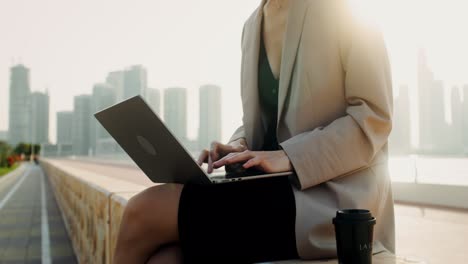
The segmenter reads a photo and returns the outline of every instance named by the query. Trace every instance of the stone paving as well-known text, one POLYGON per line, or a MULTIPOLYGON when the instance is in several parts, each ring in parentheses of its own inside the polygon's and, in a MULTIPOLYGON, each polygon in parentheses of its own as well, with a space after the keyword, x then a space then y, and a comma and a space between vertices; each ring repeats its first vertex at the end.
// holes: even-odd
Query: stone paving
POLYGON ((7 187, 0 192, 0 264, 19 263, 46 263, 49 258, 51 263, 77 263, 75 255, 64 225, 62 217, 51 188, 47 179, 39 166, 28 164, 23 174, 19 177, 7 187), (44 187, 44 195, 47 207, 46 212, 47 225, 42 225, 43 214, 42 211, 42 190, 44 187), (49 232, 47 236, 41 233, 48 228, 49 232), (3 201, 7 202, 1 207, 3 201), (41 184, 44 180, 44 186, 41 184), (48 241, 50 246, 46 245, 48 241))

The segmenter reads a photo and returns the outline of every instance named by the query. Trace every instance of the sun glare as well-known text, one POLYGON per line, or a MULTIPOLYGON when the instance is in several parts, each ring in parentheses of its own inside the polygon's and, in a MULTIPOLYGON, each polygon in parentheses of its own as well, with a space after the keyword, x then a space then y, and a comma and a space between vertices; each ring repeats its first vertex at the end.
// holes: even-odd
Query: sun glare
POLYGON ((408 78, 412 74, 404 74, 409 70, 405 66, 409 53, 414 54, 408 57, 414 58, 418 48, 423 48, 427 51, 428 59, 432 66, 436 77, 455 85, 468 82, 464 71, 467 67, 468 59, 468 35, 464 34, 468 25, 468 17, 465 12, 468 8, 468 2, 455 0, 438 1, 432 0, 427 1, 417 0, 348 0, 356 16, 376 22, 384 33, 391 57, 397 79, 403 79, 406 83, 411 82, 408 78), (399 68, 405 69, 400 73, 399 68))
MULTIPOLYGON (((408 85, 410 89, 411 111, 411 119, 416 120, 418 112, 417 105, 417 54, 420 49, 424 49, 427 57, 428 64, 434 75, 435 79, 442 81, 445 89, 445 98, 446 114, 450 111, 451 104, 449 99, 452 87, 460 87, 468 82, 466 71, 468 67, 468 36, 465 32, 468 25, 468 17, 465 12, 468 8, 468 2, 456 0, 410 0, 348 0, 353 11, 356 16, 377 24, 380 28, 384 35, 391 63, 395 95, 400 85, 408 85)), ((418 141, 418 126, 412 130, 412 138, 413 144, 418 141)))

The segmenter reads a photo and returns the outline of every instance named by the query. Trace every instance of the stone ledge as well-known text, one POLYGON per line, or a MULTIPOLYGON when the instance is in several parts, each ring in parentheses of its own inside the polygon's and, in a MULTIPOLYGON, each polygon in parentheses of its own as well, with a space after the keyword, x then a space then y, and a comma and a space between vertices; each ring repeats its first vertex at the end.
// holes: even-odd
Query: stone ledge
POLYGON ((436 184, 406 182, 405 182, 392 182, 392 188, 395 201, 406 203, 422 204, 432 206, 439 206, 457 209, 462 209, 467 210, 468 208, 468 186, 460 186, 436 184))
MULTIPOLYGON (((123 211, 129 199, 147 187, 116 179, 84 170, 73 168, 62 164, 58 161, 52 160, 42 160, 41 163, 51 182, 58 201, 63 213, 65 222, 80 263, 111 263, 123 211)), ((394 264, 425 263, 422 261, 400 257, 385 252, 374 255, 373 264, 394 264)), ((319 263, 338 264, 338 260, 325 260, 309 261, 292 260, 270 263, 268 264, 314 264, 319 263)))
POLYGON ((56 161, 52 160, 42 160, 41 164, 49 178, 58 202, 62 211, 63 216, 78 259, 80 263, 111 263, 110 260, 111 253, 110 232, 112 224, 110 201, 114 193, 125 192, 136 194, 147 187, 123 181, 114 179, 110 177, 78 169, 63 165, 56 161))

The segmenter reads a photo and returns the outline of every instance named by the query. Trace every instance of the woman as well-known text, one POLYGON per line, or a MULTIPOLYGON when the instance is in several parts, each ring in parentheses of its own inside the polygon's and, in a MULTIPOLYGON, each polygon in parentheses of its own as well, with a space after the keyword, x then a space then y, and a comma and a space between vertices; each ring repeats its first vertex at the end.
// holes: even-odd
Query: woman
POLYGON ((228 144, 213 143, 210 150, 205 150, 199 158, 199 163, 207 162, 209 173, 214 168, 239 163, 245 168, 254 167, 268 172, 295 171, 295 177, 283 177, 207 186, 183 186, 174 184, 151 187, 130 200, 124 213, 115 255, 115 263, 168 263, 189 262, 246 263, 296 258, 311 259, 336 257, 336 249, 332 219, 339 208, 367 208, 377 219, 374 234, 374 253, 385 249, 394 253, 394 224, 393 203, 387 165, 387 139, 391 129, 392 97, 391 77, 388 60, 382 37, 377 31, 351 16, 344 0, 263 0, 260 6, 245 23, 242 38, 241 94, 243 105, 243 126, 236 131, 228 144))

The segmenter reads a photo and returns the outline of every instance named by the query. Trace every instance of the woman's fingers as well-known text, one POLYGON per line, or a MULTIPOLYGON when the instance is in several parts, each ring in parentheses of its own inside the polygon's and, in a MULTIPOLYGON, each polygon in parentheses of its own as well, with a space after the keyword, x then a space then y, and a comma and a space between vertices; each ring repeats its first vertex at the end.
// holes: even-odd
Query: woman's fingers
POLYGON ((226 164, 225 161, 231 158, 236 155, 237 155, 241 154, 237 152, 232 152, 228 154, 222 158, 217 161, 213 163, 214 168, 218 168, 224 166, 226 164))
POLYGON ((209 151, 205 149, 203 149, 198 158, 197 162, 199 166, 202 166, 203 163, 207 161, 207 158, 209 154, 209 151))
POLYGON ((222 157, 224 156, 224 158, 232 156, 232 154, 236 154, 240 152, 241 151, 245 150, 245 147, 241 146, 237 146, 225 145, 215 141, 211 144, 211 150, 209 151, 208 160, 208 173, 209 173, 213 172, 213 168, 220 168, 214 166, 214 163, 218 161, 222 157))
POLYGON ((219 167, 214 167, 214 163, 218 161, 222 157, 226 158, 232 156, 232 154, 237 154, 241 152, 246 150, 246 147, 242 145, 235 146, 222 144, 216 141, 211 143, 210 150, 203 150, 198 159, 197 162, 200 166, 205 162, 208 163, 207 173, 211 173, 213 170, 213 168, 217 168, 219 167))
POLYGON ((208 161, 208 167, 207 172, 210 173, 213 171, 213 162, 217 161, 219 159, 220 155, 220 153, 219 152, 222 145, 218 142, 215 141, 211 143, 211 148, 209 152, 208 161))
POLYGON ((248 160, 252 158, 256 155, 255 152, 249 151, 247 149, 247 151, 236 153, 230 153, 233 155, 228 155, 221 159, 213 163, 214 168, 218 168, 226 165, 229 164, 237 163, 242 162, 248 160))
POLYGON ((268 172, 276 172, 291 171, 292 169, 289 159, 284 151, 254 151, 246 150, 242 152, 232 152, 217 161, 212 161, 212 168, 218 168, 227 165, 238 163, 243 163, 243 168, 247 169, 253 167, 257 167, 263 171, 268 172))
POLYGON ((259 166, 261 165, 262 159, 261 159, 257 156, 249 160, 245 163, 243 165, 244 168, 247 169, 252 167, 259 166))

